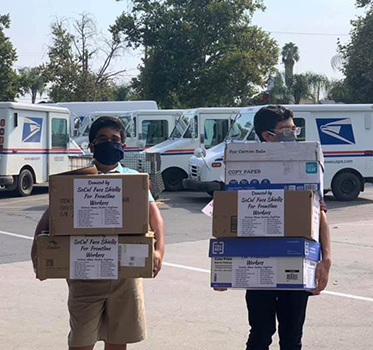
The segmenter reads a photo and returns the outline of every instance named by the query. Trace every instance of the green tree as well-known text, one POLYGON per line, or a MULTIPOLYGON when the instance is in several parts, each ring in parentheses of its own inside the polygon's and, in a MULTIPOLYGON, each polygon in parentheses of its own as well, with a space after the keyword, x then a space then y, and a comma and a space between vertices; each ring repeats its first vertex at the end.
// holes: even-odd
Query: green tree
POLYGON ((93 18, 86 14, 81 14, 79 19, 73 22, 74 33, 69 32, 64 22, 60 21, 53 22, 51 27, 52 31, 52 42, 48 50, 49 59, 49 63, 45 65, 46 76, 51 85, 49 92, 50 99, 55 102, 62 101, 87 101, 112 100, 115 87, 113 77, 125 71, 109 72, 109 68, 113 60, 119 53, 122 48, 121 43, 114 38, 110 40, 106 39, 102 45, 100 43, 93 18), (93 68, 94 59, 101 61, 101 65, 98 70, 93 68), (104 58, 98 55, 104 51, 104 58))
POLYGON ((294 43, 290 42, 283 46, 281 54, 282 58, 282 61, 285 67, 285 82, 288 87, 290 87, 292 83, 293 75, 293 71, 295 63, 299 61, 300 57, 299 49, 294 43))
POLYGON ((18 76, 16 72, 13 68, 13 63, 17 60, 17 56, 16 51, 13 46, 9 38, 5 36, 4 30, 10 27, 10 15, 0 15, 0 101, 13 101, 18 96, 21 91, 20 81, 18 76))
POLYGON ((20 78, 21 80, 21 84, 26 92, 31 95, 31 101, 34 105, 38 93, 41 97, 46 90, 47 79, 41 66, 36 67, 27 67, 19 69, 20 78))
POLYGON ((131 100, 133 96, 131 93, 132 93, 130 86, 126 84, 122 84, 122 85, 115 86, 113 89, 113 100, 116 101, 122 101, 131 100))
POLYGON ((170 0, 166 1, 142 0, 134 0, 131 14, 124 12, 111 28, 113 35, 121 35, 130 48, 144 48, 144 56, 140 69, 140 75, 132 81, 132 87, 138 95, 145 99, 155 99, 162 107, 185 107, 235 105, 247 105, 250 96, 260 87, 264 85, 270 74, 274 72, 279 52, 276 42, 260 28, 250 25, 252 15, 256 11, 264 8, 261 0, 170 0))
POLYGON ((331 80, 328 87, 327 94, 327 99, 332 100, 338 103, 354 103, 354 100, 352 96, 352 93, 346 83, 344 79, 340 79, 342 80, 331 80))
POLYGON ((306 74, 307 80, 309 87, 309 94, 315 104, 319 104, 321 99, 321 96, 326 94, 327 90, 328 92, 330 82, 327 76, 323 74, 313 73, 314 72, 309 72, 307 73, 306 74))
POLYGON ((273 104, 298 104, 305 100, 312 98, 312 90, 311 85, 308 74, 296 74, 292 75, 291 79, 286 85, 285 81, 286 73, 278 73, 273 79, 273 83, 271 88, 269 91, 269 102, 273 104))
POLYGON ((292 78, 292 82, 290 90, 292 94, 293 98, 293 103, 295 104, 299 104, 302 100, 310 98, 311 94, 310 87, 310 83, 306 74, 294 74, 292 78))
POLYGON ((369 1, 358 1, 357 6, 367 6, 365 14, 352 21, 352 29, 350 33, 350 40, 346 45, 338 44, 338 51, 342 58, 342 71, 345 76, 344 83, 349 95, 348 100, 354 103, 373 103, 373 15, 373 4, 369 1))
POLYGON ((292 100, 291 92, 290 92, 285 83, 285 79, 284 75, 286 74, 280 72, 276 72, 278 73, 271 79, 271 85, 269 89, 269 103, 274 104, 289 104, 292 100))

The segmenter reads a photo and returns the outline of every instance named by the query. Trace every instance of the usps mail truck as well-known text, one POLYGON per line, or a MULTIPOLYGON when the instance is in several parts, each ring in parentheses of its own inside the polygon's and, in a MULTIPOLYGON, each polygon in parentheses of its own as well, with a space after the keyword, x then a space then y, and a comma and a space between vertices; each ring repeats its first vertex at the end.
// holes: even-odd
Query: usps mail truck
POLYGON ((188 160, 193 154, 196 148, 201 149, 201 152, 206 152, 206 150, 222 142, 224 139, 231 123, 241 108, 220 107, 222 108, 201 108, 186 110, 183 113, 178 119, 175 127, 171 134, 170 139, 144 151, 148 153, 161 153, 161 166, 162 176, 166 190, 171 191, 183 190, 182 180, 188 177, 188 160))
MULTIPOLYGON (((364 189, 365 183, 373 183, 373 105, 368 104, 354 105, 335 104, 331 105, 289 105, 285 107, 292 109, 294 113, 294 123, 302 128, 302 132, 298 137, 298 141, 320 141, 324 155, 324 189, 327 191, 331 190, 336 199, 343 201, 355 200, 364 189)), ((184 187, 192 190, 212 192, 224 188, 224 151, 225 143, 221 143, 204 153, 197 150, 189 162, 188 179, 184 180, 184 187)), ((256 106, 242 109, 232 125, 226 138, 225 142, 239 142, 250 141, 254 142, 258 140, 253 129, 254 114, 263 106, 256 106)))
POLYGON ((70 129, 70 135, 74 135, 77 131, 84 119, 93 113, 101 111, 102 112, 121 112, 137 110, 157 110, 158 108, 156 101, 146 100, 141 100, 139 101, 101 101, 79 102, 66 102, 50 103, 43 104, 52 106, 65 108, 69 109, 70 113, 71 120, 70 129))
POLYGON ((5 102, 0 102, 0 187, 16 191, 23 197, 31 194, 34 184, 47 182, 49 175, 69 170, 72 162, 77 159, 82 152, 78 145, 69 137, 70 113, 68 109, 41 105, 24 104, 5 102), (78 156, 75 160, 72 156, 78 156))
POLYGON ((88 138, 91 125, 98 118, 102 116, 110 116, 118 118, 122 123, 126 132, 126 152, 138 152, 150 147, 154 146, 168 139, 175 126, 176 121, 182 113, 184 111, 174 109, 176 110, 138 110, 125 112, 101 111, 96 112, 89 115, 83 120, 74 138, 78 145, 87 153, 89 153, 89 142, 88 138))

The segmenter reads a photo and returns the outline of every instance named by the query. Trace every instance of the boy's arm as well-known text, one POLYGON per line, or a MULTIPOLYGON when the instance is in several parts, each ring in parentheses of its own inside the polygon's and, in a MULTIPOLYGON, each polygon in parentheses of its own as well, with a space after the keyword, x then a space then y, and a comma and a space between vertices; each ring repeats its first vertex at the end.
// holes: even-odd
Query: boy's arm
POLYGON ((320 238, 322 258, 321 262, 317 265, 316 274, 316 281, 317 287, 312 293, 313 295, 317 295, 326 288, 328 281, 331 264, 331 245, 329 225, 328 225, 326 213, 322 209, 320 216, 320 238))
POLYGON ((154 277, 156 277, 159 272, 161 268, 164 254, 165 238, 164 226, 164 222, 160 212, 155 202, 149 202, 149 216, 150 226, 155 235, 156 242, 155 246, 154 263, 154 277))
POLYGON ((31 251, 31 257, 33 264, 34 270, 36 273, 37 265, 37 250, 36 237, 41 234, 42 231, 49 230, 49 207, 43 214, 36 227, 35 232, 34 238, 31 251))

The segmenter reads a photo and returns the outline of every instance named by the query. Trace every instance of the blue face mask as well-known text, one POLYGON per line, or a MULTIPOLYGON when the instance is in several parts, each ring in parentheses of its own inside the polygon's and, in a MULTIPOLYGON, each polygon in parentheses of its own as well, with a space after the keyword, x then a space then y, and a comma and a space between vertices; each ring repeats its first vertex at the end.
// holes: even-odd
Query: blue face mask
POLYGON ((96 160, 100 163, 104 165, 113 165, 119 162, 124 156, 124 152, 122 144, 118 143, 106 142, 105 143, 101 143, 97 144, 94 145, 94 150, 93 155, 96 160))

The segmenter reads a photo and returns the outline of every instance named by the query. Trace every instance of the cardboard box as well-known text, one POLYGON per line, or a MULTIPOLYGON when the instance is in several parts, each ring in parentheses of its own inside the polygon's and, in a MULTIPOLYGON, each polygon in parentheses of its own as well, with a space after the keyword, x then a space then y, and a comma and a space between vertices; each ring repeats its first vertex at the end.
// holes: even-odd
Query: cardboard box
POLYGON ((229 237, 303 237, 319 241, 320 198, 317 193, 310 191, 257 190, 248 190, 246 191, 218 191, 214 193, 213 214, 213 236, 218 238, 229 237))
POLYGON ((316 288, 315 279, 315 274, 317 263, 316 261, 311 260, 300 257, 284 258, 286 257, 268 258, 222 257, 224 258, 212 258, 211 265, 211 287, 215 287, 235 289, 266 290, 312 290, 316 288))
POLYGON ((154 235, 151 231, 145 235, 99 236, 52 236, 44 234, 37 237, 37 247, 38 257, 37 278, 41 280, 50 279, 107 279, 130 278, 153 278, 154 235))
POLYGON ((310 190, 319 191, 320 195, 323 196, 323 156, 321 148, 318 142, 278 142, 274 143, 266 142, 247 142, 243 143, 227 143, 225 150, 225 182, 227 190, 252 189, 274 189, 297 190, 310 190))
POLYGON ((49 194, 50 206, 49 210, 50 220, 50 235, 85 235, 126 234, 145 234, 148 230, 149 211, 148 196, 148 174, 92 174, 92 167, 81 170, 49 176, 49 194))
POLYGON ((211 287, 219 287, 239 289, 249 289, 270 290, 274 289, 307 290, 315 289, 315 272, 317 263, 320 259, 320 243, 301 238, 226 238, 224 239, 211 239, 210 244, 209 255, 211 259, 211 287))
POLYGON ((304 257, 310 260, 319 261, 320 259, 320 243, 303 238, 288 238, 231 238, 211 239, 209 249, 209 257, 213 258, 214 257, 304 257))

